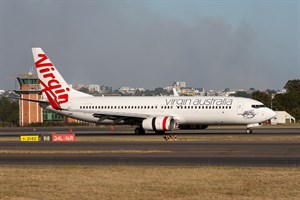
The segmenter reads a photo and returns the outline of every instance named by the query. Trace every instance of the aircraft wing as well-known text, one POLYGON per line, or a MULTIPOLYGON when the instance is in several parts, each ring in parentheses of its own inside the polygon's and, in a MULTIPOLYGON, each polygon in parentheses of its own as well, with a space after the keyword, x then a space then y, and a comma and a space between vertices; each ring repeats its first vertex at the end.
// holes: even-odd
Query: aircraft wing
MULTIPOLYGON (((95 117, 99 118, 99 122, 109 119, 109 120, 113 120, 113 124, 116 124, 122 121, 124 121, 128 124, 135 124, 140 123, 145 119, 152 117, 162 116, 160 115, 159 115, 136 113, 119 112, 101 111, 97 112, 93 111, 85 110, 86 113, 90 113, 95 117)), ((75 112, 82 112, 82 110, 72 110, 75 112)))

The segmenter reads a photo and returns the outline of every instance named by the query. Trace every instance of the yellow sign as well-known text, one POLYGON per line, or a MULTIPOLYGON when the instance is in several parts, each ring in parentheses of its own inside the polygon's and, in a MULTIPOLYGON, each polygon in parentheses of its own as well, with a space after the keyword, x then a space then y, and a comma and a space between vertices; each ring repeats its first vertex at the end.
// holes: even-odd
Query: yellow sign
POLYGON ((39 136, 37 135, 29 135, 31 136, 28 135, 26 136, 20 136, 20 141, 23 142, 38 142, 39 140, 39 136))

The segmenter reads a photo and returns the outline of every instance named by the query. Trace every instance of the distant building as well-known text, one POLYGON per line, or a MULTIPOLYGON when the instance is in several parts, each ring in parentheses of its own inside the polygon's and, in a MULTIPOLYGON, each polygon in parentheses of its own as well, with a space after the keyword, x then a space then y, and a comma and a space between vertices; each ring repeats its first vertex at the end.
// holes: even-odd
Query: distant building
POLYGON ((172 84, 168 86, 163 88, 164 89, 168 91, 169 92, 171 92, 173 89, 174 88, 177 90, 175 91, 180 91, 181 88, 185 88, 186 86, 186 82, 180 81, 176 81, 178 82, 173 82, 172 84))
POLYGON ((74 88, 74 89, 79 91, 80 90, 83 88, 85 88, 85 85, 81 84, 77 84, 74 88))
POLYGON ((183 88, 187 87, 186 84, 186 82, 182 81, 176 81, 178 82, 174 82, 173 85, 180 87, 178 88, 183 88))
POLYGON ((112 87, 109 86, 101 85, 100 88, 101 93, 112 93, 112 87))
POLYGON ((295 118, 285 111, 275 111, 276 115, 276 117, 272 119, 271 120, 271 124, 279 124, 294 123, 296 122, 295 118))
POLYGON ((222 91, 221 93, 221 91, 210 90, 208 91, 207 92, 207 96, 221 96, 222 91))
POLYGON ((195 91, 196 95, 201 96, 206 96, 206 92, 204 88, 195 88, 195 91))
POLYGON ((123 94, 128 95, 132 95, 137 91, 144 91, 144 88, 136 88, 126 87, 122 87, 119 89, 119 93, 120 92, 123 94))
POLYGON ((89 92, 91 93, 95 93, 95 92, 99 93, 101 90, 100 89, 100 85, 98 85, 92 84, 88 86, 89 92))
POLYGON ((196 94, 195 89, 190 87, 182 87, 180 91, 180 94, 183 96, 195 96, 196 94))
POLYGON ((122 87, 119 89, 119 93, 120 92, 123 94, 127 95, 132 94, 130 95, 134 94, 135 90, 134 88, 128 87, 122 87))

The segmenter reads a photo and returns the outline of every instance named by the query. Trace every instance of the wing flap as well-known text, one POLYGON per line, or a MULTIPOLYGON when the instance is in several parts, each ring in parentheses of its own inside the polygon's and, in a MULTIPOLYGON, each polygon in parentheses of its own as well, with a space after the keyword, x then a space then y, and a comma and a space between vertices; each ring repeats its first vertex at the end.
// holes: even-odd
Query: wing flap
POLYGON ((138 113, 134 113, 120 112, 110 112, 104 111, 100 112, 96 112, 90 111, 92 112, 87 111, 90 113, 92 113, 94 117, 96 117, 100 118, 105 116, 109 118, 111 117, 116 118, 120 117, 135 118, 145 119, 149 117, 151 117, 151 115, 138 113))

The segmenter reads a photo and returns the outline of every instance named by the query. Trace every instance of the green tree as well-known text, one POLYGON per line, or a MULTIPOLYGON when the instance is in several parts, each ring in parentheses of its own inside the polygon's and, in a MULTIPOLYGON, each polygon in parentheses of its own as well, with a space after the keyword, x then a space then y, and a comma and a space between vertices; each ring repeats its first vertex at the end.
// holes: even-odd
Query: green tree
POLYGON ((229 96, 240 97, 251 98, 251 94, 248 93, 244 91, 238 91, 233 94, 229 96))
POLYGON ((84 93, 88 93, 87 94, 89 93, 89 89, 85 87, 82 87, 78 90, 84 93))
POLYGON ((3 122, 7 122, 17 124, 18 120, 19 109, 18 102, 16 101, 12 101, 7 98, 3 97, 0 100, 0 121, 3 122))
POLYGON ((282 94, 277 94, 274 98, 272 102, 273 102, 273 109, 276 110, 286 111, 296 118, 297 121, 300 120, 300 80, 298 79, 294 80, 289 80, 284 87, 287 91, 286 93, 282 94))
POLYGON ((300 80, 298 79, 294 79, 296 80, 289 80, 284 87, 284 89, 286 89, 288 93, 291 92, 296 92, 300 93, 300 80))
POLYGON ((258 91, 256 91, 252 93, 252 98, 263 103, 265 106, 270 107, 271 107, 271 95, 267 94, 269 93, 258 91))
POLYGON ((159 88, 155 88, 153 92, 155 96, 160 96, 161 95, 166 96, 170 95, 170 93, 164 89, 160 87, 159 88))

